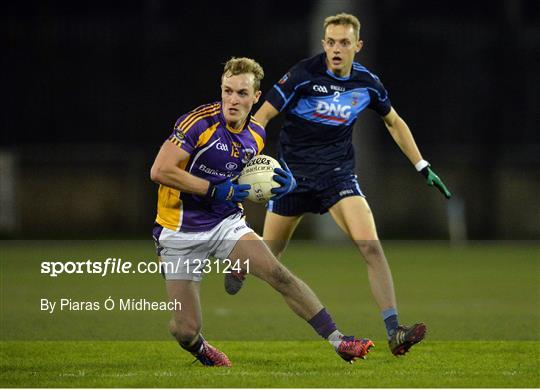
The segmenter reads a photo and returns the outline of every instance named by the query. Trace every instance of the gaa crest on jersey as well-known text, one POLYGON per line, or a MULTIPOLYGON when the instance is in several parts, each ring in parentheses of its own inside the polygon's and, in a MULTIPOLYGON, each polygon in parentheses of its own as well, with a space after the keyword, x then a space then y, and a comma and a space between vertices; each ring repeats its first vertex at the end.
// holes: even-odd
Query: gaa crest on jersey
POLYGON ((255 151, 253 148, 249 147, 247 148, 245 148, 241 151, 243 152, 243 156, 241 160, 243 164, 247 164, 254 156, 255 155, 255 151))
POLYGON ((225 166, 227 170, 232 171, 236 170, 238 167, 238 165, 236 163, 232 162, 227 162, 225 166))
POLYGON ((285 74, 278 82, 279 85, 283 85, 288 80, 290 76, 290 72, 289 72, 285 74))
POLYGON ((356 92, 353 92, 351 95, 351 105, 354 106, 358 105, 360 97, 360 94, 356 92))

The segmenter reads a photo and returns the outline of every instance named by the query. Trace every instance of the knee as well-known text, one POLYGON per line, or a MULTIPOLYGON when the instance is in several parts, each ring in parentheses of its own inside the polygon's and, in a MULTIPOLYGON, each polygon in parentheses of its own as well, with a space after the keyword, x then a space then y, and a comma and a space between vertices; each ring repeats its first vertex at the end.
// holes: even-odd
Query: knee
POLYGON ((199 334, 201 330, 201 325, 194 320, 182 321, 181 322, 171 319, 169 323, 169 330, 171 334, 181 345, 186 346, 190 345, 196 338, 199 334))
POLYGON ((362 254, 366 262, 370 263, 378 261, 384 258, 384 253, 381 245, 378 240, 359 240, 354 242, 357 247, 362 254))

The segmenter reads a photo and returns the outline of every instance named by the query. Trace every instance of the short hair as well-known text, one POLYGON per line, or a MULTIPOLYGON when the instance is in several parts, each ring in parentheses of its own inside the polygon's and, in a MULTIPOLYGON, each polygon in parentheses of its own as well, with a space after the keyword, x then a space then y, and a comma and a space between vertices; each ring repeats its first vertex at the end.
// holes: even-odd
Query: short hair
POLYGON ((250 73, 254 75, 254 90, 259 92, 260 88, 260 83, 264 76, 264 71, 261 65, 254 60, 249 58, 244 57, 238 58, 233 57, 225 63, 224 70, 222 76, 223 77, 230 74, 231 76, 236 75, 250 73))
POLYGON ((326 30, 329 25, 348 25, 352 26, 357 39, 360 39, 360 34, 361 24, 357 17, 351 14, 343 13, 327 17, 324 22, 324 33, 326 33, 326 30))

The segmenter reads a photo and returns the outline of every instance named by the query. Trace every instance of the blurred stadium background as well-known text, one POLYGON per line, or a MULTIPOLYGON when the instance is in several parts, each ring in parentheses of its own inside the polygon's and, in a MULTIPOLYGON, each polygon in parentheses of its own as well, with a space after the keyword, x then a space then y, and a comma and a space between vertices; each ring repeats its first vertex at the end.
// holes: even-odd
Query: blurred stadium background
MULTIPOLYGON (((357 123, 356 140, 359 178, 376 216, 382 239, 450 239, 456 243, 468 239, 538 239, 540 235, 540 96, 540 13, 535 0, 459 1, 398 0, 318 1, 182 2, 167 0, 143 0, 131 2, 11 2, 3 5, 0 18, 3 52, 1 61, 2 97, 0 160, 0 236, 6 238, 110 238, 149 237, 155 211, 156 187, 149 179, 149 170, 154 157, 178 116, 200 104, 219 99, 219 79, 223 63, 231 56, 253 56, 267 71, 262 87, 265 92, 297 61, 318 52, 322 21, 328 15, 345 10, 360 17, 365 48, 356 59, 380 75, 398 112, 408 121, 423 153, 442 176, 456 197, 449 203, 436 191, 425 186, 373 113, 365 113, 357 123)), ((307 218, 297 236, 305 238, 332 237, 340 232, 325 218, 307 218)), ((264 208, 247 204, 250 222, 261 232, 264 208)), ((280 119, 268 126, 268 153, 274 154, 280 119)))

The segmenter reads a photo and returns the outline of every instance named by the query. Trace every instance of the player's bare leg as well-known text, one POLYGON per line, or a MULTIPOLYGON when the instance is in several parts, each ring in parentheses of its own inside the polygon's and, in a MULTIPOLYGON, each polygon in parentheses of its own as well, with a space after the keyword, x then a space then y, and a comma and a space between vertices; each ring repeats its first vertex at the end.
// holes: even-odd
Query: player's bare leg
POLYGON ((210 366, 230 366, 231 364, 226 355, 206 342, 201 334, 202 320, 199 293, 200 282, 188 280, 167 280, 166 287, 170 302, 175 300, 182 303, 182 310, 175 310, 169 324, 170 331, 182 348, 193 354, 202 364, 210 366))
POLYGON ((376 302, 380 309, 386 326, 391 350, 396 355, 404 355, 410 347, 423 339, 426 331, 426 326, 422 323, 416 324, 410 327, 398 326, 396 300, 391 272, 377 234, 373 215, 365 198, 358 196, 343 198, 329 209, 331 215, 341 229, 353 240, 366 261, 371 290, 376 302))
POLYGON ((251 273, 265 281, 281 294, 288 305, 296 314, 308 322, 320 336, 328 340, 340 357, 351 363, 358 358, 364 358, 374 343, 369 339, 357 339, 351 336, 344 336, 337 328, 331 317, 311 289, 305 283, 290 272, 284 265, 280 263, 261 239, 254 233, 246 233, 237 243, 228 258, 239 261, 245 267, 245 261, 249 259, 249 269, 251 273))
POLYGON ((177 310, 173 311, 173 315, 169 325, 170 332, 180 345, 185 346, 190 346, 200 333, 202 325, 201 309, 200 305, 199 292, 200 282, 188 280, 167 280, 166 287, 170 302, 176 300, 182 304, 182 310, 177 310))
POLYGON ((290 308, 298 315, 308 321, 324 307, 311 289, 301 280, 294 275, 282 264, 274 257, 266 244, 254 233, 249 233, 241 237, 228 257, 235 260, 240 259, 241 265, 245 260, 249 259, 249 269, 250 273, 265 281, 281 294, 290 308))
MULTIPOLYGON (((268 211, 266 215, 263 233, 263 240, 270 249, 274 256, 279 259, 281 255, 285 250, 290 239, 302 217, 303 216, 282 216, 268 211)), ((236 294, 242 288, 245 278, 245 272, 241 271, 236 271, 225 275, 225 290, 232 295, 236 294)))
POLYGON ((343 198, 329 209, 329 211, 332 217, 338 225, 354 242, 366 261, 371 289, 376 302, 381 311, 396 307, 396 301, 393 282, 391 272, 386 258, 378 237, 373 216, 368 204, 364 197, 356 196, 343 198))
POLYGON ((292 236, 302 217, 302 215, 296 216, 284 216, 268 211, 267 211, 264 224, 263 233, 263 240, 268 246, 275 257, 279 259, 286 248, 292 236))

